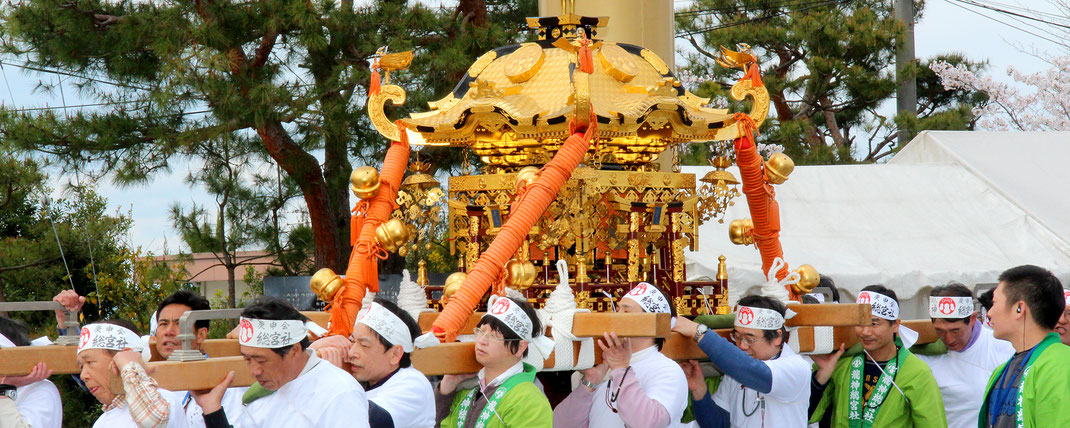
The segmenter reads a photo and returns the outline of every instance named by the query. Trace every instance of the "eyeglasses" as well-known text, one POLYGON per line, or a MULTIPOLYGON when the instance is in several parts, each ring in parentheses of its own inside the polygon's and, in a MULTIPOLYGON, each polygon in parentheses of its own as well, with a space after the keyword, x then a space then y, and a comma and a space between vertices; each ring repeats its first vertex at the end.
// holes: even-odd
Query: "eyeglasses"
POLYGON ((516 341, 521 339, 506 339, 499 333, 489 329, 474 328, 473 333, 477 340, 481 340, 485 335, 491 342, 499 342, 516 341))
POLYGON ((749 346, 751 346, 758 342, 758 338, 745 335, 738 333, 734 331, 730 333, 730 340, 736 344, 740 344, 741 342, 745 342, 749 346))

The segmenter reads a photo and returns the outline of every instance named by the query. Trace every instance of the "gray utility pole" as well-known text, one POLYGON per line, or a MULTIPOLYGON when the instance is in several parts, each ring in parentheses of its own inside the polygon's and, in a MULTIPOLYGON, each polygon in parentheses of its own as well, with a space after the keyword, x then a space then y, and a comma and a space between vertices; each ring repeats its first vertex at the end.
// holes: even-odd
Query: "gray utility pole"
MULTIPOLYGON (((894 7, 895 18, 903 24, 904 30, 896 53, 896 77, 898 82, 897 99, 897 114, 908 112, 912 114, 917 114, 917 100, 916 79, 912 76, 907 79, 904 75, 904 70, 906 66, 915 60, 914 31, 914 17, 913 0, 895 0, 894 7)), ((902 146, 909 142, 910 137, 905 130, 900 129, 898 133, 898 144, 902 146)))

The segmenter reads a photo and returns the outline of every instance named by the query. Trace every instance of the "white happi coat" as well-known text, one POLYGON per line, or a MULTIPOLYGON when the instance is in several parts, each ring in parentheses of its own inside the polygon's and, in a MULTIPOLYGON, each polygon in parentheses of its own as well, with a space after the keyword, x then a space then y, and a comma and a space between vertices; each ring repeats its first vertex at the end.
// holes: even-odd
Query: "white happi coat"
POLYGON ((434 394, 431 384, 423 373, 410 366, 397 371, 381 385, 367 391, 368 400, 375 403, 390 414, 395 428, 426 428, 435 426, 436 407, 434 394))
MULTIPOLYGON (((188 391, 175 391, 169 393, 172 394, 175 401, 179 402, 184 412, 187 422, 188 428, 205 428, 205 423, 203 417, 203 411, 193 398, 188 391)), ((237 418, 242 414, 242 397, 249 387, 235 387, 226 389, 222 398, 221 403, 229 422, 233 425, 237 423, 237 418)))
POLYGON ((761 394, 751 388, 743 388, 739 382, 729 376, 724 376, 712 398, 716 405, 729 412, 732 427, 774 427, 781 428, 806 426, 809 417, 808 411, 810 392, 811 364, 785 344, 778 358, 763 361, 772 372, 772 388, 768 394, 761 394), (759 394, 762 398, 762 402, 757 401, 759 394))
MULTIPOLYGON (((140 428, 131 415, 129 409, 129 405, 126 404, 109 410, 101 415, 94 424, 92 428, 140 428)), ((175 399, 174 392, 161 389, 158 389, 159 393, 170 405, 170 414, 166 428, 187 428, 187 421, 184 415, 179 401, 175 399)))
MULTIPOLYGON (((687 406, 689 392, 685 375, 679 364, 659 352, 656 346, 653 346, 633 353, 630 360, 631 373, 627 376, 636 376, 640 387, 647 396, 661 404, 668 411, 670 422, 668 427, 681 427, 680 420, 687 406)), ((605 400, 609 382, 602 382, 595 391, 590 412, 589 428, 624 428, 625 424, 618 413, 614 413, 605 400)), ((613 387, 615 392, 617 386, 614 383, 613 387)))
POLYGON ((17 409, 24 422, 35 428, 60 428, 62 424, 62 404, 59 392, 55 385, 46 379, 18 388, 15 403, 17 409))
POLYGON ((916 355, 930 366, 941 392, 949 428, 974 428, 978 426, 979 410, 983 402, 988 381, 993 371, 1000 365, 1006 362, 1015 352, 1013 345, 1009 342, 994 338, 992 329, 982 327, 979 322, 973 327, 981 329, 977 340, 963 352, 949 351, 945 354, 933 356, 916 355))
MULTIPOLYGON (((234 426, 247 428, 254 427, 264 428, 275 427, 314 427, 321 428, 346 427, 360 428, 369 426, 368 411, 368 403, 364 389, 349 373, 316 356, 312 351, 306 351, 309 356, 308 362, 298 377, 287 383, 270 395, 258 399, 246 406, 234 426)), ((229 414, 227 419, 233 419, 229 414)))

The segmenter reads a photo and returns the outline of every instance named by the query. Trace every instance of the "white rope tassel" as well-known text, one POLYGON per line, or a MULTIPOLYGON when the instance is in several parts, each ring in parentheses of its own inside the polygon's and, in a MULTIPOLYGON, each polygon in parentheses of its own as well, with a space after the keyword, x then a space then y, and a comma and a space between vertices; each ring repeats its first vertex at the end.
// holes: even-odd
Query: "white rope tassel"
POLYGON ((549 295, 544 309, 540 310, 540 318, 549 320, 548 325, 552 327, 555 341, 554 356, 554 365, 551 370, 557 371, 568 370, 580 370, 593 367, 594 363, 594 342, 592 338, 579 339, 571 334, 574 316, 578 312, 589 312, 589 310, 577 308, 575 297, 569 284, 568 268, 566 262, 559 260, 557 264, 560 280, 559 284, 549 295), (574 341, 580 341, 580 351, 578 359, 574 362, 572 356, 574 352, 574 341))
POLYGON ((790 299, 786 286, 797 283, 802 277, 796 272, 791 272, 783 280, 777 280, 776 275, 781 269, 787 267, 787 263, 782 258, 778 257, 774 260, 770 269, 767 273, 767 282, 761 288, 761 294, 767 297, 774 298, 785 304, 789 303, 790 299))
POLYGON ((431 311, 427 307, 427 301, 425 289, 412 280, 409 272, 406 268, 402 273, 402 279, 400 284, 398 298, 397 302, 399 307, 410 314, 413 318, 418 320, 420 312, 431 311))

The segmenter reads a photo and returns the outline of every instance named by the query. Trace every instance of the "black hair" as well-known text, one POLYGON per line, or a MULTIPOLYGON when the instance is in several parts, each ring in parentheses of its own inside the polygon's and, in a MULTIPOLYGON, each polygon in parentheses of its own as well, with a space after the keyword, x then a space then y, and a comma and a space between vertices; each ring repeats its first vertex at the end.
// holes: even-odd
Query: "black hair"
POLYGON ((804 304, 820 304, 821 302, 815 296, 808 294, 804 294, 801 298, 801 302, 804 304))
MULTIPOLYGON (((882 285, 878 284, 873 284, 875 285, 870 285, 863 288, 859 291, 868 291, 877 293, 883 295, 892 299, 898 304, 899 302, 896 293, 882 285)), ((893 320, 884 320, 890 322, 888 323, 893 324, 896 322, 893 320)))
MULTIPOLYGON (((964 285, 955 281, 951 281, 944 285, 938 286, 933 288, 929 297, 973 297, 973 293, 964 285)), ((969 324, 970 317, 966 317, 962 318, 948 318, 943 320, 949 322, 961 322, 965 324, 969 324)))
MULTIPOLYGON (((374 302, 379 304, 392 313, 400 318, 409 330, 410 337, 414 340, 422 333, 418 323, 407 311, 403 310, 393 302, 380 298, 375 298, 374 302)), ((399 362, 400 368, 406 368, 411 366, 410 352, 405 352, 399 362)), ((395 345, 387 340, 372 329, 372 333, 377 337, 379 341, 387 350, 391 348, 395 345)))
POLYGON ((0 316, 0 333, 11 341, 16 346, 26 346, 30 345, 30 340, 28 330, 26 326, 22 321, 11 319, 6 317, 0 316))
MULTIPOLYGON (((168 296, 159 304, 155 315, 158 322, 160 313, 166 306, 173 304, 179 304, 187 306, 194 310, 211 310, 210 302, 205 298, 189 290, 178 290, 168 296)), ((210 326, 210 320, 199 320, 195 322, 195 331, 203 328, 208 329, 210 326)))
MULTIPOLYGON (((297 320, 306 322, 310 320, 302 314, 292 305, 288 302, 280 298, 267 296, 263 296, 258 298, 251 303, 242 311, 241 316, 247 318, 266 320, 297 320)), ((269 348, 281 357, 286 355, 294 345, 289 345, 277 348, 269 348)), ((299 342, 302 350, 308 349, 311 344, 307 336, 299 342)))
POLYGON ((1065 308, 1065 302, 1060 281, 1049 270, 1033 265, 1022 265, 1004 271, 999 277, 1000 285, 1003 289, 1003 293, 1007 298, 1007 307, 1023 300, 1031 312, 1034 321, 1039 325, 1049 330, 1054 328, 1061 316, 1065 308))
POLYGON ((978 296, 978 301, 982 306, 986 312, 991 310, 993 303, 993 295, 996 288, 991 288, 986 291, 982 293, 978 296))
MULTIPOLYGON (((738 306, 744 306, 774 310, 783 316, 786 314, 787 307, 779 301, 772 298, 759 295, 752 295, 740 298, 738 302, 738 306)), ((783 343, 786 344, 789 338, 788 332, 786 326, 783 326, 778 329, 772 330, 763 330, 763 338, 770 343, 778 337, 783 337, 783 343)))
MULTIPOLYGON (((511 353, 516 353, 519 348, 520 342, 522 338, 514 332, 503 322, 497 318, 492 316, 483 316, 477 325, 477 328, 487 324, 494 332, 500 333, 506 341, 507 346, 511 353)), ((503 298, 507 298, 520 307, 532 322, 532 329, 531 336, 535 337, 542 333, 543 330, 542 325, 533 307, 525 300, 508 297, 503 298)), ((527 357, 528 351, 533 344, 529 344, 528 349, 527 347, 521 356, 527 357)))

